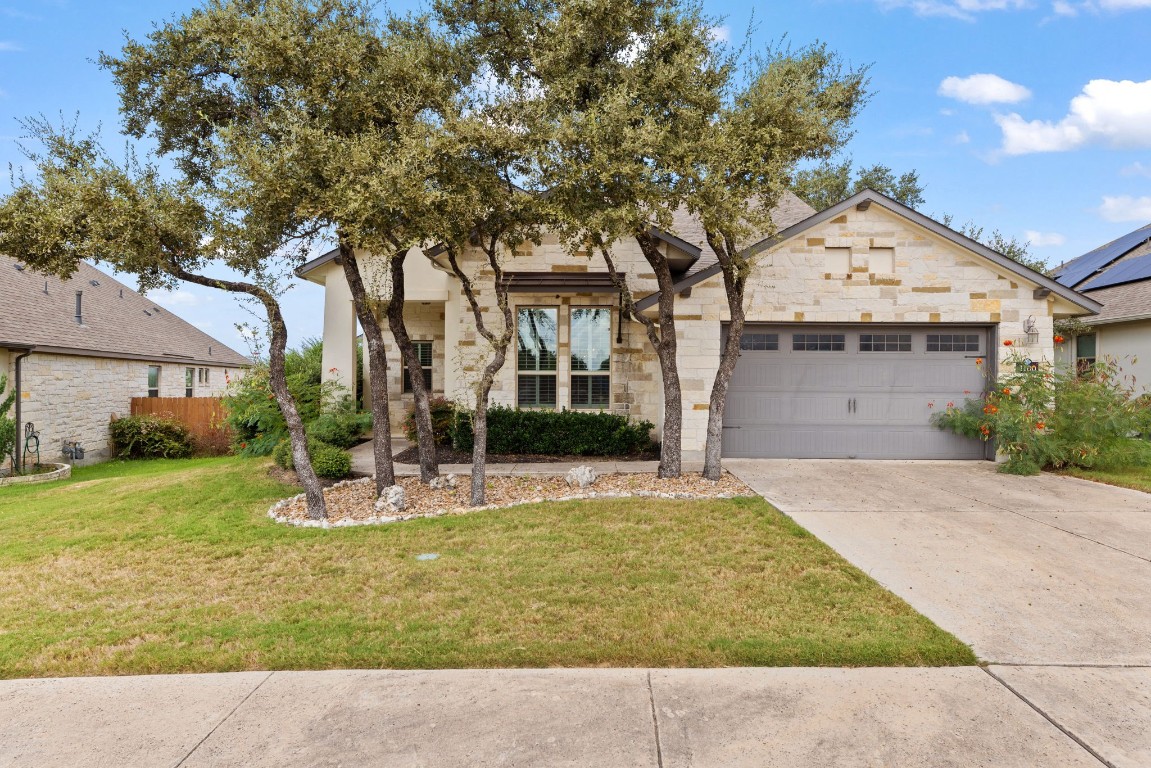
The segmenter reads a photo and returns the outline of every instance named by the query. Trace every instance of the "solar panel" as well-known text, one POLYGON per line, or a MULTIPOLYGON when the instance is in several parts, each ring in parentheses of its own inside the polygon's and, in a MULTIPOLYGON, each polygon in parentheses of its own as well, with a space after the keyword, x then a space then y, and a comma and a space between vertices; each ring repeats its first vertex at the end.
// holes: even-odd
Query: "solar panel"
POLYGON ((1079 283, 1087 279, 1151 237, 1151 225, 1147 225, 1094 250, 1072 261, 1056 272, 1055 279, 1061 284, 1073 288, 1079 283))
POLYGON ((1092 290, 1151 278, 1151 253, 1117 263, 1101 274, 1080 286, 1079 290, 1092 290))

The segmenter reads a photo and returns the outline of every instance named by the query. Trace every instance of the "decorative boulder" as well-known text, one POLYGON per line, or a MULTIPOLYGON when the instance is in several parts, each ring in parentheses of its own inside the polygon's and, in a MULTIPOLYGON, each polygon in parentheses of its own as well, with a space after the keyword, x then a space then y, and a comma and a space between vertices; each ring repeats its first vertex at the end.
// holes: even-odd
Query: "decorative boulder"
POLYGON ((594 469, 588 466, 580 466, 572 469, 568 472, 565 479, 569 487, 578 487, 582 489, 592 486, 597 481, 597 475, 594 469))
POLYGON ((438 476, 430 481, 429 487, 434 490, 454 489, 457 485, 456 474, 449 474, 446 476, 438 476))
POLYGON ((393 515, 401 513, 406 507, 405 491, 401 486, 395 485, 386 488, 375 503, 374 507, 377 512, 393 515))

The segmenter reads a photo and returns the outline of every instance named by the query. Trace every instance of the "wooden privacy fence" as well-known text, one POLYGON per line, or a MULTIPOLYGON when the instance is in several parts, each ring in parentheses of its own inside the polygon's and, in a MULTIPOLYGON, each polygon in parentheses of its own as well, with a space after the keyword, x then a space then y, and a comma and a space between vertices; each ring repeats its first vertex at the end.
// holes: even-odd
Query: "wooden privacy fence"
POLYGON ((224 421, 226 413, 221 397, 194 397, 190 398, 170 397, 163 398, 149 397, 133 397, 131 401, 131 416, 150 415, 171 416, 186 426, 200 445, 227 444, 227 429, 224 421))

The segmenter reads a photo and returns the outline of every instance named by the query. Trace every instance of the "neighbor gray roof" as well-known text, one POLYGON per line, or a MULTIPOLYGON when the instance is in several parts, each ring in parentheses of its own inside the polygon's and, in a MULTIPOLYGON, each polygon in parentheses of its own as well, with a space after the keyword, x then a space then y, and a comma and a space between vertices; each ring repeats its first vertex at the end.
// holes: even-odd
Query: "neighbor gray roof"
POLYGON ((87 263, 81 263, 76 273, 66 280, 37 273, 29 268, 18 270, 19 260, 0 255, 0 347, 34 345, 38 351, 64 354, 235 367, 250 365, 249 359, 123 284, 87 263), (76 323, 76 292, 82 292, 82 324, 76 323))
POLYGON ((1151 279, 1138 282, 1127 283, 1091 291, 1088 296, 1103 305, 1097 316, 1091 317, 1088 322, 1092 325, 1134 320, 1151 319, 1151 279))
MULTIPOLYGON (((840 215, 858 205, 875 203, 900 216, 968 250, 984 257, 1003 268, 1064 298, 1089 312, 1096 313, 1102 308, 1098 302, 1049 278, 918 212, 872 189, 866 189, 837 204, 788 226, 779 223, 779 233, 752 245, 744 250, 753 253, 762 252, 811 228, 840 215)), ((708 267, 693 269, 689 275, 677 281, 674 287, 678 292, 720 274, 718 262, 708 267)), ((644 310, 658 303, 658 291, 636 303, 637 309, 644 310)))

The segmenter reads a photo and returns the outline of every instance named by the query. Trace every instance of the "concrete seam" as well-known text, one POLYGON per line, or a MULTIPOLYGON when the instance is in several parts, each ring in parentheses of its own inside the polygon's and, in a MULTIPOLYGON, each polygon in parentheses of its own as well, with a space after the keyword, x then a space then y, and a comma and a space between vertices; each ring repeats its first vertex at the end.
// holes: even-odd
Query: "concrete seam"
POLYGON ((1151 669, 1151 665, 1143 664, 1097 663, 1080 663, 1068 662, 1036 663, 983 660, 985 665, 992 666, 1036 668, 1105 669, 1151 669))
POLYGON ((173 768, 180 768, 218 729, 253 695, 258 691, 260 687, 276 673, 274 671, 269 673, 226 715, 198 742, 189 751, 173 768))
POLYGON ((649 695, 649 702, 651 711, 656 749, 657 764, 657 768, 663 768, 661 741, 659 729, 657 712, 654 700, 654 694, 651 677, 651 670, 647 671, 647 684, 649 695))
POLYGON ((989 669, 983 666, 984 671, 993 679, 999 683, 1056 728, 1071 739, 1092 756, 1108 768, 1117 768, 1114 764, 1106 759, 1069 729, 1061 724, 1053 717, 1028 699, 1019 691, 989 669))

